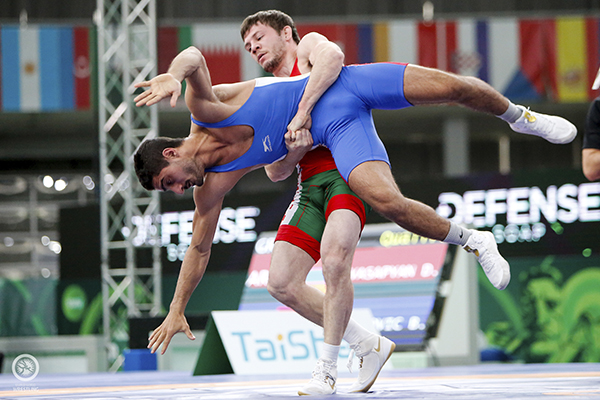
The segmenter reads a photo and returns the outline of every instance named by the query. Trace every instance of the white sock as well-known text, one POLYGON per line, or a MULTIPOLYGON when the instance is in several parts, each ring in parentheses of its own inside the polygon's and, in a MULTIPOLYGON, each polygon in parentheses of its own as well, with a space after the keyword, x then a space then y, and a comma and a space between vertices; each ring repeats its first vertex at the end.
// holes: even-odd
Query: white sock
POLYGON ((349 321, 343 337, 348 343, 352 345, 356 344, 365 339, 373 334, 373 333, 369 331, 363 327, 351 318, 349 321))
POLYGON ((507 110, 502 114, 497 116, 499 118, 509 123, 513 123, 516 122, 519 117, 521 117, 522 113, 523 113, 521 109, 519 109, 516 105, 509 101, 509 105, 507 110))
POLYGON ((451 221, 450 222, 450 229, 447 236, 443 241, 444 242, 452 244, 464 246, 471 235, 471 231, 458 225, 451 221))
POLYGON ((324 342, 323 341, 322 348, 322 353, 320 358, 323 359, 327 360, 331 362, 336 363, 338 358, 340 347, 339 345, 331 345, 324 342))

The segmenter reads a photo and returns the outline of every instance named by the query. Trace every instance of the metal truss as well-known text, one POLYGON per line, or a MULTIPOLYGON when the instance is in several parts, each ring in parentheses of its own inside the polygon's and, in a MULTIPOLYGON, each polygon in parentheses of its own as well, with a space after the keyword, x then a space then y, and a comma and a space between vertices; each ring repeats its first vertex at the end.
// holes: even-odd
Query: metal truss
POLYGON ((158 115, 156 107, 136 107, 133 101, 135 88, 133 84, 156 75, 157 67, 156 32, 156 0, 98 0, 95 20, 98 31, 98 88, 99 102, 101 235, 103 317, 103 326, 111 372, 118 370, 124 362, 122 353, 128 342, 128 317, 155 316, 161 312, 161 282, 160 239, 157 225, 159 214, 159 202, 158 193, 145 191, 137 180, 133 165, 133 154, 138 145, 146 138, 156 137, 158 133, 158 115))

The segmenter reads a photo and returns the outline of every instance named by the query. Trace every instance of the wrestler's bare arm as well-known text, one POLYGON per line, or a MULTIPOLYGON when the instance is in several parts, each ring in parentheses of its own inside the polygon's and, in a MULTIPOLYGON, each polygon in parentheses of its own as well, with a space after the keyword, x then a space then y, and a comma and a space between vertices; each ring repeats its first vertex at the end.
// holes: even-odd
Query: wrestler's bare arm
POLYGON ((167 72, 147 81, 137 83, 135 87, 147 87, 146 91, 137 96, 134 100, 137 106, 157 104, 162 99, 170 97, 170 104, 174 107, 177 99, 181 94, 181 83, 184 79, 188 84, 185 97, 187 107, 196 119, 210 123, 221 121, 231 115, 247 97, 247 93, 253 88, 253 82, 216 86, 219 96, 213 90, 209 71, 204 56, 196 47, 191 46, 179 53, 173 60, 167 72), (221 98, 228 100, 225 104, 221 98))
POLYGON ((148 347, 154 352, 162 345, 161 355, 166 351, 173 336, 179 332, 184 332, 189 339, 195 339, 183 314, 192 294, 201 280, 208 264, 213 239, 222 206, 222 202, 225 195, 249 169, 242 170, 223 173, 208 173, 203 186, 194 188, 194 201, 196 205, 193 221, 193 230, 191 243, 184 257, 178 279, 174 296, 171 302, 169 312, 162 324, 154 330, 149 339, 148 347))
POLYGON ((336 80, 342 68, 344 60, 344 54, 341 50, 338 45, 330 41, 324 36, 315 32, 311 32, 303 37, 298 46, 297 52, 298 66, 301 73, 311 72, 310 77, 298 107, 298 112, 288 127, 290 131, 296 130, 302 127, 310 129, 310 113, 315 105, 322 95, 336 80))
POLYGON ((135 84, 135 87, 145 87, 149 88, 134 99, 137 106, 152 105, 157 103, 165 98, 170 97, 171 106, 174 107, 177 99, 181 94, 181 83, 185 79, 189 79, 189 83, 193 96, 201 100, 214 102, 218 100, 212 91, 212 87, 209 73, 203 56, 197 48, 193 47, 189 47, 178 54, 173 60, 167 72, 159 75, 148 81, 143 81, 135 84))
POLYGON ((288 134, 285 139, 289 151, 285 158, 265 167, 268 177, 273 181, 282 181, 292 174, 298 161, 300 161, 310 147, 303 152, 296 151, 303 143, 299 141, 290 147, 288 143, 289 134, 302 128, 310 129, 311 125, 310 114, 314 106, 323 93, 335 82, 343 66, 344 54, 339 47, 324 36, 315 32, 304 35, 297 48, 298 67, 302 73, 312 72, 299 105, 298 112, 288 126, 288 134))

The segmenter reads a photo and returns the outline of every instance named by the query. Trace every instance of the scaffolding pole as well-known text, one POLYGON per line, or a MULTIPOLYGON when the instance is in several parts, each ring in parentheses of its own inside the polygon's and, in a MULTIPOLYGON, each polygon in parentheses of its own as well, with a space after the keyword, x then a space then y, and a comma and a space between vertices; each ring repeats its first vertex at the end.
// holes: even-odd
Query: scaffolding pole
POLYGON ((108 371, 117 371, 123 364, 123 350, 127 347, 129 335, 128 322, 129 317, 155 316, 161 313, 161 281, 160 240, 158 226, 160 210, 158 193, 144 190, 136 178, 133 163, 133 152, 144 139, 158 136, 158 115, 156 107, 134 107, 134 83, 154 77, 157 71, 156 28, 156 0, 97 0, 95 19, 98 36, 98 88, 100 167, 101 255, 103 312, 103 328, 109 363, 108 371))

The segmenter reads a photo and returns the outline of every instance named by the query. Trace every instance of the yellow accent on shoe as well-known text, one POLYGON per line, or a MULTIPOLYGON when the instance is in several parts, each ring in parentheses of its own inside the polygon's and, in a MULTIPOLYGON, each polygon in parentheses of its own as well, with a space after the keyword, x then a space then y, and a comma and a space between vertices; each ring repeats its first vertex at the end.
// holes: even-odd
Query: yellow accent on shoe
POLYGON ((524 110, 523 117, 528 120, 528 122, 532 123, 536 121, 536 117, 531 113, 527 110, 524 110))

